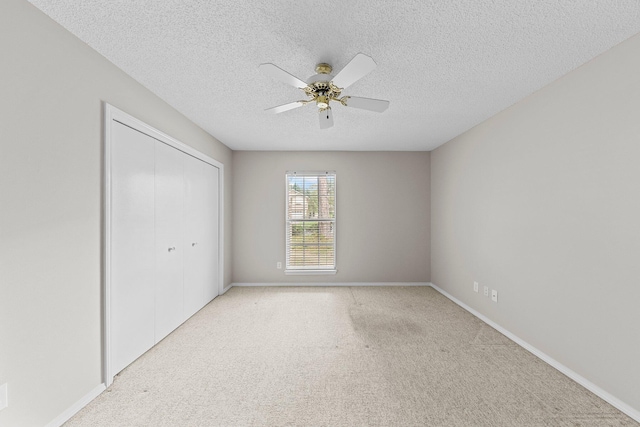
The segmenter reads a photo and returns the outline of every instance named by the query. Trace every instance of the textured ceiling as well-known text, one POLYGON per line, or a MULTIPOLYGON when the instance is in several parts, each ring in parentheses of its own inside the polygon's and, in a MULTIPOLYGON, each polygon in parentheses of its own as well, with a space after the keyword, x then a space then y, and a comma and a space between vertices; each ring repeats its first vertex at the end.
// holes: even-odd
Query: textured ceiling
POLYGON ((431 150, 458 135, 640 31, 640 3, 636 0, 569 1, 565 0, 470 0, 389 2, 381 0, 270 1, 204 0, 29 0, 48 15, 225 144, 235 150, 431 150), (313 104, 276 115, 265 113, 263 109, 305 98, 300 90, 262 76, 257 67, 262 63, 273 63, 304 80, 314 74, 315 63, 328 62, 338 71, 359 51, 373 57, 379 67, 345 90, 342 94, 391 100, 390 108, 382 114, 334 105, 334 128, 319 130, 317 113, 313 104))

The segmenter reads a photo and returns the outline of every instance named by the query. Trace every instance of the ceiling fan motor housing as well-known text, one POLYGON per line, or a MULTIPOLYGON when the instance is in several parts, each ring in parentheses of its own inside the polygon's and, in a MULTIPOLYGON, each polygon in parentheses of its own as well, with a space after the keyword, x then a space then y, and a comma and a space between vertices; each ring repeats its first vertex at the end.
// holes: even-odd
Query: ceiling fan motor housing
POLYGON ((330 101, 340 101, 339 98, 341 93, 341 89, 337 87, 330 81, 332 76, 325 74, 318 74, 309 78, 308 85, 304 90, 307 95, 312 99, 321 110, 329 108, 330 101))

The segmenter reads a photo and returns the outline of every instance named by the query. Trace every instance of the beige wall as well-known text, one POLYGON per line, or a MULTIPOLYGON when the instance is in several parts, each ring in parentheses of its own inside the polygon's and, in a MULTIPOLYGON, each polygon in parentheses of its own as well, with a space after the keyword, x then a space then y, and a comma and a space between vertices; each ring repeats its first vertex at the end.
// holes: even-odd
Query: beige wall
POLYGON ((10 406, 0 412, 0 425, 42 426, 101 383, 100 269, 102 100, 112 104, 225 164, 225 282, 422 282, 429 280, 628 404, 640 411, 640 311, 637 307, 640 296, 640 166, 640 37, 635 37, 431 153, 307 152, 232 152, 25 1, 0 1, 0 359, 0 384, 9 383, 10 406), (334 276, 286 276, 274 264, 284 260, 284 174, 286 170, 327 170, 337 170, 337 204, 338 274, 334 276), (498 305, 471 291, 473 279, 500 291, 498 305))
POLYGON ((238 152, 234 154, 233 190, 234 200, 233 282, 275 283, 287 282, 429 282, 429 152, 238 152), (283 270, 276 270, 276 261, 285 262, 285 172, 291 170, 313 171, 324 170, 336 170, 337 252, 337 274, 332 276, 286 276, 283 270))
POLYGON ((640 36, 636 36, 432 152, 431 174, 432 206, 431 218, 432 282, 640 412, 640 36), (474 279, 500 292, 498 305, 471 290, 474 279))
MULTIPOLYGON (((226 174, 226 218, 231 218, 231 151, 184 117, 24 0, 1 0, 0 8, 0 384, 8 382, 9 407, 0 412, 0 426, 43 426, 101 383, 101 229, 102 101, 108 102, 223 163, 226 174)), ((226 223, 226 283, 231 283, 230 226, 226 223)))

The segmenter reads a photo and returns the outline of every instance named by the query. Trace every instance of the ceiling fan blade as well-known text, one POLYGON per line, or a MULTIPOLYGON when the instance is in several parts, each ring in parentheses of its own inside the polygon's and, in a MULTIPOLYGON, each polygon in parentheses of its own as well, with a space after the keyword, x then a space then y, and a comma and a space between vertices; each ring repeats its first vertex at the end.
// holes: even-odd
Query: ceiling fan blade
POLYGON ((332 79, 334 85, 343 89, 351 85, 369 73, 376 68, 376 64, 370 56, 359 53, 332 79))
POLYGON ((328 109, 320 111, 319 112, 319 117, 320 127, 321 129, 325 129, 329 128, 333 126, 333 120, 332 111, 329 107, 328 109))
POLYGON ((299 101, 289 103, 267 109, 264 111, 269 112, 275 114, 282 113, 282 112, 301 107, 301 106, 305 105, 305 102, 299 101))
POLYGON ((382 112, 386 110, 390 105, 390 101, 358 97, 353 97, 349 96, 345 102, 347 107, 357 108, 377 112, 382 112))
POLYGON ((308 84, 273 64, 269 63, 264 63, 259 66, 259 69, 266 75, 274 79, 293 86, 302 89, 306 87, 308 84))

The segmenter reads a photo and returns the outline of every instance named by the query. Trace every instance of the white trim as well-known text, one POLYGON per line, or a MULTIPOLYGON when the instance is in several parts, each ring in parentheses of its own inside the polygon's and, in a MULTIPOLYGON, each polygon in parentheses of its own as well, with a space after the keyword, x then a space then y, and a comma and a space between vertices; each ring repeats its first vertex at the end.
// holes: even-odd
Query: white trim
POLYGON ((224 284, 224 230, 225 226, 224 217, 224 167, 223 163, 215 162, 219 164, 218 169, 219 169, 218 178, 219 187, 218 192, 218 238, 219 242, 218 253, 219 272, 218 295, 225 293, 224 284))
POLYGON ((331 174, 333 175, 337 174, 335 170, 314 170, 304 171, 290 170, 285 172, 286 175, 308 176, 318 176, 323 174, 327 175, 331 174))
POLYGON ((635 409, 564 365, 499 325, 488 318, 432 283, 428 284, 444 296, 484 322, 517 344, 551 366, 590 391, 610 404, 636 421, 640 422, 640 411, 635 409))
POLYGON ((110 326, 111 322, 110 291, 111 276, 110 278, 111 264, 110 250, 111 248, 111 143, 111 125, 113 118, 114 108, 107 103, 103 103, 104 109, 104 130, 103 153, 104 157, 103 184, 103 243, 102 247, 103 253, 103 311, 103 354, 102 375, 103 381, 106 387, 110 386, 113 381, 113 375, 110 375, 111 367, 111 343, 110 339, 111 333, 110 326))
POLYGON ((219 220, 218 227, 219 246, 218 251, 219 275, 218 294, 220 295, 227 291, 224 288, 224 167, 222 163, 154 128, 108 103, 103 102, 104 110, 104 143, 103 152, 104 158, 103 162, 104 168, 103 174, 104 178, 103 187, 103 251, 103 310, 103 380, 106 387, 112 384, 114 375, 111 371, 110 316, 110 292, 111 280, 110 276, 111 262, 110 256, 111 242, 111 164, 110 160, 111 144, 111 123, 115 121, 145 134, 155 139, 217 168, 219 172, 218 181, 219 190, 218 195, 218 216, 219 220))
POLYGON ((233 287, 233 284, 231 284, 227 287, 224 287, 220 294, 219 295, 219 296, 224 294, 233 287))
POLYGON ((45 427, 59 427, 61 426, 83 408, 104 391, 106 388, 104 382, 96 387, 54 419, 48 423, 45 427))
POLYGON ((250 283, 232 283, 229 287, 308 287, 359 287, 378 286, 382 287, 419 286, 430 286, 430 282, 304 282, 290 283, 286 282, 274 283, 250 283))
MULTIPOLYGON (((141 121, 108 103, 105 103, 106 111, 111 119, 131 128, 139 131, 157 140, 173 147, 183 152, 221 169, 223 168, 223 164, 211 157, 191 147, 160 131, 141 121)), ((109 124, 105 122, 105 126, 109 124)))
POLYGON ((337 274, 337 270, 335 269, 318 270, 310 269, 306 269, 308 270, 303 269, 293 270, 289 269, 284 271, 285 275, 333 275, 337 274))

